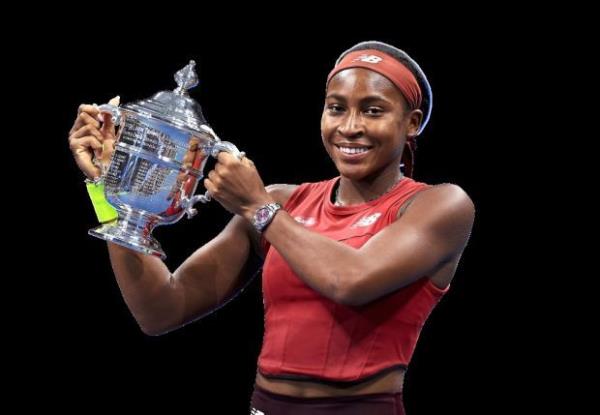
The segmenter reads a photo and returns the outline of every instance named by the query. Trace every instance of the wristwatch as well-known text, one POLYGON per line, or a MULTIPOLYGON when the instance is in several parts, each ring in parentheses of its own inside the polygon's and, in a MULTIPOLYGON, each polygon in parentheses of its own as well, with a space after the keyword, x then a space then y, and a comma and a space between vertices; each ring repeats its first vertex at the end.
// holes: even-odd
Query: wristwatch
POLYGON ((264 205, 257 209, 253 217, 252 222, 256 230, 260 233, 264 231, 267 226, 272 220, 275 215, 282 207, 279 203, 270 203, 265 205, 264 205))

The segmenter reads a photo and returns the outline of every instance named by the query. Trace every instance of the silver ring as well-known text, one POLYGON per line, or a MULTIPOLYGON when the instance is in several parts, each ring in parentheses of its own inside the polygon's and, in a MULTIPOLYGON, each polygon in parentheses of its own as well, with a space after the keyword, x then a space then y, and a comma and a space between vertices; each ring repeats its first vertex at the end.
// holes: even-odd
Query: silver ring
POLYGON ((242 151, 240 152, 239 152, 238 156, 238 160, 242 161, 241 160, 246 156, 246 153, 243 151, 242 151))

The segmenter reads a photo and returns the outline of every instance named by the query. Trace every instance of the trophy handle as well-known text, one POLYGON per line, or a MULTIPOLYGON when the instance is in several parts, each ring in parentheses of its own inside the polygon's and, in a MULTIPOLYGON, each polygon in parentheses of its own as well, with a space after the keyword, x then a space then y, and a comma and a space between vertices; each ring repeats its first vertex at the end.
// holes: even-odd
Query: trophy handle
MULTIPOLYGON (((221 141, 211 128, 203 124, 203 129, 207 132, 212 135, 215 140, 214 144, 207 146, 210 154, 212 157, 217 158, 221 151, 225 151, 235 156, 240 160, 245 156, 245 152, 239 150, 233 143, 225 141, 221 141)), ((193 207, 197 202, 207 203, 212 200, 211 193, 207 190, 204 195, 196 195, 191 198, 186 198, 182 199, 181 203, 187 215, 189 220, 197 214, 197 210, 193 207)))
POLYGON ((108 103, 107 104, 103 104, 98 106, 98 109, 102 112, 107 112, 111 114, 112 116, 112 121, 115 126, 119 126, 121 119, 121 114, 120 110, 118 106, 108 103))

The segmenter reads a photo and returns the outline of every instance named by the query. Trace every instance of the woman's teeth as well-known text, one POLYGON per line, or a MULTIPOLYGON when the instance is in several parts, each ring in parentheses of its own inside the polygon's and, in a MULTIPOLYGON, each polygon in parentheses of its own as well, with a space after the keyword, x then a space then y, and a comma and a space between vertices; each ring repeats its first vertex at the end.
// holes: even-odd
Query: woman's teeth
POLYGON ((354 154, 363 153, 369 150, 369 147, 360 147, 358 148, 354 147, 350 148, 338 146, 341 152, 348 154, 354 154))

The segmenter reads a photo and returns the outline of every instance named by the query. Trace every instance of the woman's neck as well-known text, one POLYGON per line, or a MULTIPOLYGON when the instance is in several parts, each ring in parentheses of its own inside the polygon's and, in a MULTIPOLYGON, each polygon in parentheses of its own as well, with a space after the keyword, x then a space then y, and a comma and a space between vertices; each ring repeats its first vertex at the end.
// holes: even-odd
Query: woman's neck
POLYGON ((354 181, 343 176, 339 180, 337 189, 334 192, 334 204, 341 206, 346 206, 364 203, 378 198, 387 193, 404 177, 399 168, 394 168, 386 171, 372 179, 367 179, 358 181, 354 181))

